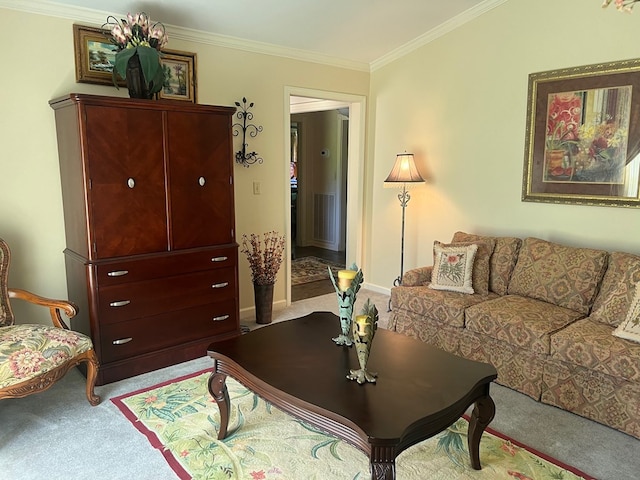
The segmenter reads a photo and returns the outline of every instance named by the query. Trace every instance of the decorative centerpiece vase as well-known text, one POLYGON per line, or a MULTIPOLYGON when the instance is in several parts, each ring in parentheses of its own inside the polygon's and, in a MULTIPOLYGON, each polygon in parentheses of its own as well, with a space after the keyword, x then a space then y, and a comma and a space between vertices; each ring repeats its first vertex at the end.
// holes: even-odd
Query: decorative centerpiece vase
POLYGON ((356 296, 363 281, 363 275, 361 271, 354 262, 347 270, 340 270, 338 273, 338 281, 336 281, 330 267, 328 267, 330 277, 336 291, 338 302, 341 333, 340 335, 332 339, 337 345, 352 346, 352 341, 351 328, 353 312, 353 308, 356 300, 356 296))
POLYGON ((366 367, 373 339, 377 330, 378 316, 378 311, 374 304, 373 305, 368 298, 360 315, 356 316, 356 320, 352 325, 352 336, 356 349, 358 361, 360 366, 360 370, 351 370, 347 378, 356 381, 360 384, 376 382, 377 373, 367 371, 366 367))

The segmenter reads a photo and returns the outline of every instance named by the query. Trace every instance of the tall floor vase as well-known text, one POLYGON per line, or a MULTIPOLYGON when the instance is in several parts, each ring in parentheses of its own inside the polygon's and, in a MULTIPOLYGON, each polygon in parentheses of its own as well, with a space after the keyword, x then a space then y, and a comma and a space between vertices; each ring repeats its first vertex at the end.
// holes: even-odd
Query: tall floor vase
POLYGON ((267 324, 272 322, 273 292, 274 288, 274 284, 260 285, 254 283, 254 296, 255 304, 256 322, 259 324, 267 324))

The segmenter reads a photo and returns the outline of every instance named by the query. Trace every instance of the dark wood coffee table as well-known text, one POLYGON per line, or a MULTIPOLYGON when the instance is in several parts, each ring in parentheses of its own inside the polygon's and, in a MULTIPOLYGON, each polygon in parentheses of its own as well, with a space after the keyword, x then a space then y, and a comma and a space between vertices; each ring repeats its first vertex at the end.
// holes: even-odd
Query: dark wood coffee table
POLYGON ((359 368, 355 349, 336 345, 331 339, 340 332, 338 317, 328 312, 316 312, 304 317, 267 326, 238 337, 214 343, 209 346, 208 354, 214 361, 214 369, 209 380, 209 391, 219 406, 221 417, 218 439, 226 438, 230 409, 230 402, 225 380, 230 376, 284 411, 354 445, 369 456, 372 480, 395 479, 395 459, 403 450, 438 433, 454 423, 475 402, 469 425, 468 442, 471 464, 474 469, 480 469, 479 446, 481 435, 495 415, 495 405, 489 394, 490 384, 498 376, 495 368, 488 364, 467 360, 403 335, 378 328, 372 347, 367 369, 378 373, 377 382, 361 385, 346 378, 350 369, 359 368))

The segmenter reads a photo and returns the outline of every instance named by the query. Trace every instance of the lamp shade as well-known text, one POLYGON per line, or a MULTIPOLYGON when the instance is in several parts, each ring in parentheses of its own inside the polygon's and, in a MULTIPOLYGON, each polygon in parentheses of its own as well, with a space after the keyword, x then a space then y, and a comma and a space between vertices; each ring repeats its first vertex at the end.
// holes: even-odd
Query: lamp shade
POLYGON ((390 173, 384 183, 424 183, 424 181, 417 169, 414 160, 414 155, 409 153, 397 154, 395 163, 390 173))

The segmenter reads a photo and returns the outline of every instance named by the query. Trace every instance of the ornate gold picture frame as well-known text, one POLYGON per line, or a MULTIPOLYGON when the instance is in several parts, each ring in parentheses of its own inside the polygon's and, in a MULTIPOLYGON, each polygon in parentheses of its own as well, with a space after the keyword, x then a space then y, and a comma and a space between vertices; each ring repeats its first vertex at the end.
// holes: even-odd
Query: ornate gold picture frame
MULTIPOLYGON (((112 72, 115 61, 116 46, 110 40, 110 35, 108 31, 99 28, 73 24, 76 74, 76 81, 82 83, 100 84, 113 86, 112 72)), ((118 86, 127 86, 123 79, 119 79, 118 86)))
POLYGON ((522 195, 522 201, 591 205, 640 207, 640 60, 636 59, 529 74, 526 138, 522 195))
POLYGON ((158 95, 160 99, 167 99, 182 100, 197 103, 196 90, 196 74, 197 62, 195 53, 167 50, 163 50, 161 58, 161 63, 165 71, 165 85, 158 95))

